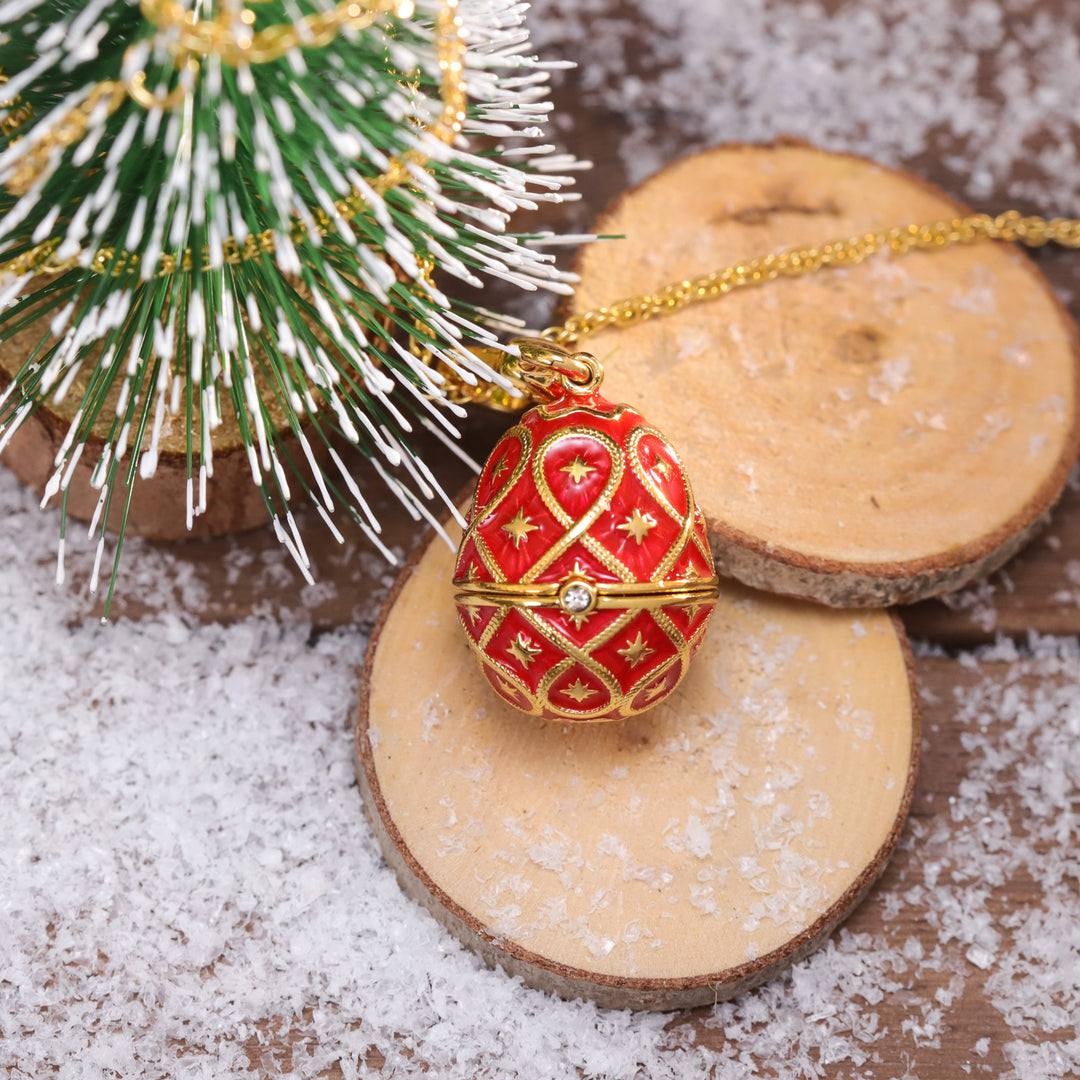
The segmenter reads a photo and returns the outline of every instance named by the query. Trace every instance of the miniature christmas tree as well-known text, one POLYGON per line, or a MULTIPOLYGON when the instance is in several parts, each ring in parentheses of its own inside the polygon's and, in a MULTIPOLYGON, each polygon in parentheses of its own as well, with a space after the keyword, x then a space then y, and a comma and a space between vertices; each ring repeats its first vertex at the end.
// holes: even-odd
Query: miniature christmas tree
POLYGON ((226 420, 238 426, 253 476, 278 535, 307 574, 309 564, 291 507, 306 496, 335 533, 334 515, 352 515, 377 545, 379 526, 337 445, 344 438, 361 450, 404 503, 430 518, 423 497, 442 493, 407 438, 418 422, 453 440, 461 410, 441 393, 442 371, 471 383, 493 375, 463 342, 495 342, 486 311, 447 298, 432 276, 478 284, 492 275, 531 288, 568 289, 551 260, 504 230, 513 211, 562 197, 567 163, 536 142, 547 114, 545 66, 528 55, 521 4, 506 0, 354 0, 334 6, 309 0, 213 0, 194 4, 177 0, 8 0, 0 4, 0 65, 6 99, 0 114, 0 345, 33 327, 35 343, 0 397, 0 449, 42 404, 78 394, 78 404, 44 495, 59 498, 66 522, 68 482, 86 446, 100 447, 91 482, 100 493, 89 531, 100 536, 92 587, 97 585, 106 528, 123 535, 135 483, 155 474, 162 423, 179 416, 186 434, 187 522, 206 509, 216 428, 226 420))

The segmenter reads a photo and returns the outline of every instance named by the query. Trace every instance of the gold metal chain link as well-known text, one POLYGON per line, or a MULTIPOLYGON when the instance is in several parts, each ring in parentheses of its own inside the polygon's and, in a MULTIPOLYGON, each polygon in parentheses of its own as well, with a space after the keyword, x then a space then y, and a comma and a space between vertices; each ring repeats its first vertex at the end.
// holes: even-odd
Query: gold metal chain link
MULTIPOLYGON (((539 337, 567 350, 586 337, 608 327, 625 327, 679 311, 688 306, 720 298, 736 290, 762 285, 782 277, 801 277, 823 269, 852 266, 885 249, 899 255, 914 250, 933 250, 990 240, 1012 241, 1034 248, 1053 242, 1068 248, 1080 248, 1080 219, 1025 216, 1013 209, 994 217, 984 214, 870 232, 820 245, 803 247, 757 257, 698 277, 669 284, 654 293, 619 300, 607 306, 588 310, 542 332, 539 337)), ((442 391, 455 404, 480 404, 498 411, 517 412, 537 401, 517 371, 514 358, 493 347, 476 347, 472 351, 511 382, 514 393, 487 381, 473 385, 414 342, 414 354, 423 357, 443 378, 442 391)))
MULTIPOLYGON (((47 164, 54 148, 69 146, 81 139, 87 130, 92 112, 104 99, 109 116, 129 97, 144 108, 174 108, 185 95, 176 91, 161 100, 148 97, 140 73, 126 82, 107 80, 96 85, 82 104, 71 111, 34 147, 7 185, 14 195, 24 194, 47 164)), ((466 46, 456 0, 441 0, 435 23, 435 48, 440 80, 441 112, 427 132, 444 145, 450 145, 461 131, 466 117, 465 60, 466 46)), ((291 47, 323 47, 346 26, 361 27, 379 16, 394 13, 400 18, 411 17, 415 10, 413 0, 352 0, 342 3, 311 26, 287 36, 284 27, 267 28, 277 32, 274 39, 285 54, 291 47)), ((309 211, 314 227, 297 218, 288 232, 294 245, 302 242, 313 232, 326 237, 341 221, 348 222, 368 208, 362 195, 355 193, 335 201, 333 218, 317 206, 309 211)), ((51 258, 61 239, 53 238, 0 265, 0 274, 57 274, 80 265, 81 255, 60 261, 51 258)), ((411 179, 410 167, 426 168, 428 156, 416 147, 393 158, 384 172, 368 181, 373 191, 380 196, 411 179)), ((223 241, 224 262, 234 265, 276 252, 275 230, 268 229, 256 235, 250 234, 241 242, 230 236, 223 241)), ((88 267, 94 272, 119 274, 139 263, 135 254, 107 247, 97 250, 88 267)), ((179 258, 168 253, 160 257, 155 277, 193 269, 193 253, 186 249, 179 258)), ((167 9, 171 20, 186 10, 179 3, 143 0, 143 12, 167 9)), ((246 53, 241 63, 264 62, 278 58, 264 50, 257 59, 246 53)), ((188 66, 198 63, 186 47, 178 62, 188 66)), ((208 266, 210 254, 204 248, 201 265, 208 266)), ((228 42, 205 43, 224 47, 228 42)))
POLYGON ((141 0, 140 9, 145 18, 160 30, 171 31, 170 47, 180 58, 216 56, 228 65, 261 64, 278 60, 295 48, 319 48, 330 44, 343 29, 363 29, 382 15, 393 14, 402 19, 410 18, 414 10, 413 0, 343 0, 330 10, 313 14, 293 22, 254 30, 255 14, 250 8, 235 8, 235 19, 227 4, 223 10, 224 17, 208 20, 198 18, 195 11, 177 0, 141 0))
POLYGON ((561 346, 568 346, 609 326, 625 327, 659 316, 671 314, 690 305, 716 299, 738 289, 761 285, 783 277, 800 277, 823 269, 856 265, 883 249, 900 255, 913 250, 932 250, 990 240, 1014 241, 1035 248, 1051 242, 1070 248, 1080 248, 1080 219, 1030 217, 1012 209, 996 217, 980 214, 923 224, 915 224, 862 234, 817 246, 802 247, 754 258, 692 279, 672 283, 654 293, 625 299, 569 317, 563 324, 545 329, 541 336, 561 346))

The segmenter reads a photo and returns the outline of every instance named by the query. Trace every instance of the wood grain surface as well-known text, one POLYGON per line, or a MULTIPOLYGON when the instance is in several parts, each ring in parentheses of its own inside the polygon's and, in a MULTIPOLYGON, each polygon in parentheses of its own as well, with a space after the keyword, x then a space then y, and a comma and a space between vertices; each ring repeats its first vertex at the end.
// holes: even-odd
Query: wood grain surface
MULTIPOLYGON (((1011 680, 1009 665, 985 663, 979 673, 956 657, 955 648, 993 640, 998 633, 1024 640, 1030 633, 1080 635, 1080 489, 1069 487, 1044 534, 990 580, 945 601, 933 600, 902 611, 912 636, 943 648, 941 657, 916 659, 916 673, 924 694, 924 755, 907 832, 885 874, 847 923, 845 933, 865 935, 868 949, 877 941, 914 942, 927 954, 940 940, 929 904, 916 893, 897 911, 882 899, 923 884, 929 863, 949 865, 952 812, 974 758, 954 697, 980 677, 1004 688, 1011 680)), ((135 617, 160 608, 198 610, 211 620, 232 620, 256 611, 311 620, 315 629, 348 623, 369 630, 394 573, 351 530, 341 548, 316 528, 308 545, 320 575, 315 586, 308 586, 281 555, 270 530, 257 530, 238 538, 161 545, 153 583, 122 578, 115 613, 135 617)), ((817 1075, 830 1078, 953 1080, 966 1076, 999 1076, 1009 1067, 1003 1045, 1015 1035, 992 1002, 983 970, 967 964, 960 991, 952 989, 954 971, 911 965, 891 973, 897 989, 866 1008, 883 1034, 867 1046, 868 1060, 859 1067, 820 1060, 817 1075), (957 996, 944 1029, 925 1037, 914 1037, 909 1022, 937 992, 957 996), (988 1037, 984 1055, 975 1044, 988 1037)), ((621 111, 598 106, 587 91, 598 77, 587 68, 562 74, 555 94, 555 115, 564 118, 557 140, 596 164, 578 183, 583 199, 514 226, 582 231, 629 182, 621 147, 656 110, 647 103, 621 111)), ((297 1003, 294 1015, 249 1018, 254 1031, 244 1045, 253 1076, 274 1075, 302 1066, 314 1035, 313 1011, 326 1003, 297 1003)), ((960 198, 968 175, 965 145, 942 132, 903 156, 904 166, 960 198)), ((1033 256, 1076 317, 1080 312, 1080 254, 1046 249, 1033 256)), ((1059 21, 1070 13, 1064 0, 1040 0, 1006 22, 1006 42, 1032 70, 1045 61, 1024 42, 1037 13, 1059 21)), ((987 904, 994 918, 1047 904, 1046 894, 1031 878, 1017 874, 995 890, 987 904)), ((669 1032, 719 1050, 726 1044, 725 1030, 714 1009, 706 1007, 672 1015, 669 1032)), ((701 146, 689 108, 682 120, 675 115, 664 134, 662 157, 669 161, 701 146)), ((647 87, 662 65, 640 34, 624 59, 628 74, 647 87)), ((420 539, 422 529, 386 502, 388 540, 404 557, 420 539)), ((481 459, 504 425, 478 413, 465 447, 481 459)), ((508 290, 494 289, 482 297, 489 306, 515 309, 538 322, 548 311, 526 306, 508 290)), ((422 1060, 405 1034, 397 1047, 371 1046, 362 1063, 378 1071, 392 1051, 422 1060)), ((1007 183, 1001 182, 979 202, 978 209, 996 212, 1018 203, 1007 183)), ((1002 106, 1005 90, 987 74, 979 79, 978 102, 992 111, 1002 106)), ((1005 792, 999 804, 1018 836, 1028 813, 1020 798, 1005 792)), ((627 18, 626 4, 614 0, 589 6, 597 20, 627 18)), ((467 482, 467 470, 449 461, 442 476, 451 491, 467 482)), ((1043 144, 1030 146, 1014 177, 1023 182, 1043 144)), ((1076 1029, 1026 1034, 1027 1039, 1065 1040, 1076 1037, 1076 1029)), ((54 558, 46 552, 30 571, 51 580, 54 558)), ((334 1078, 356 1075, 354 1060, 321 1073, 334 1078)), ((1067 208, 1020 201, 1020 209, 1050 214, 1067 208)), ((775 1066, 751 1061, 762 1077, 776 1074, 775 1066)), ((99 607, 87 598, 81 615, 93 619, 99 607)), ((1005 738, 1004 726, 992 725, 989 736, 1005 738)), ((866 9, 884 10, 879 0, 863 0, 866 9)), ((578 55, 573 43, 565 43, 565 58, 578 55)), ((761 1016, 762 1029, 775 1018, 761 1016)), ((487 1062, 494 1076, 499 1062, 487 1062)))
MULTIPOLYGON (((867 1080, 886 1080, 907 1075, 924 1080, 954 1080, 972 1069, 972 1075, 1000 1076, 1009 1064, 1003 1053, 1004 1044, 1016 1036, 989 1001, 986 985, 987 973, 970 964, 966 968, 959 1014, 937 1038, 924 1041, 937 1044, 915 1047, 901 1025, 910 1020, 911 1000, 933 1000, 936 993, 948 994, 953 972, 947 968, 936 972, 912 964, 908 971, 893 971, 898 988, 871 1007, 889 1036, 872 1044, 878 1060, 869 1060, 856 1073, 867 1080), (975 1043, 988 1036, 990 1041, 985 1057, 975 1051, 975 1043)), ((916 673, 924 691, 924 745, 933 751, 924 754, 906 837, 878 885, 877 895, 925 884, 927 864, 938 863, 949 873, 951 850, 940 838, 948 833, 946 825, 972 759, 955 718, 954 691, 973 684, 979 675, 948 659, 923 659, 916 662, 916 673)), ((926 908, 916 902, 891 915, 871 894, 845 925, 848 932, 879 940, 883 935, 900 942, 918 942, 922 953, 929 956, 939 939, 938 928, 928 921, 926 908)), ((990 907, 997 921, 1012 909, 1041 904, 1041 892, 1031 881, 1013 880, 993 897, 990 907)), ((711 1023, 707 1009, 687 1013, 677 1021, 693 1026, 697 1038, 709 1046, 721 1046, 724 1032, 711 1023)), ((1004 799, 1004 808, 1015 831, 1021 833, 1026 810, 1019 799, 1004 799)), ((839 1068, 823 1063, 823 1076, 854 1076, 849 1062, 839 1068)), ((1006 680, 1007 664, 985 665, 982 674, 1006 680)), ((1062 1031, 1041 1033, 1045 1041, 1062 1037, 1062 1031)))
MULTIPOLYGON (((873 259, 750 288, 658 318, 589 332, 578 344, 604 363, 606 394, 615 401, 649 401, 649 420, 677 446, 708 524, 719 571, 752 586, 846 608, 904 603, 957 590, 999 567, 1023 546, 1059 497, 1080 447, 1080 420, 1075 411, 1080 362, 1075 326, 1035 265, 1013 244, 972 245, 873 259)), ((787 139, 764 146, 730 144, 684 157, 617 198, 593 226, 596 233, 624 238, 585 246, 578 254, 574 315, 657 290, 659 282, 693 281, 705 270, 734 266, 755 254, 813 247, 905 223, 935 222, 971 212, 913 174, 787 139)))
POLYGON ((457 618, 445 604, 452 554, 432 538, 401 575, 385 604, 368 649, 357 720, 357 772, 370 823, 400 884, 470 949, 532 987, 610 1007, 662 1011, 729 998, 763 982, 818 947, 878 878, 900 836, 912 793, 920 745, 918 694, 905 635, 885 611, 838 611, 724 582, 703 647, 672 697, 645 715, 624 722, 563 724, 522 716, 491 693, 471 661, 457 618))
MULTIPOLYGON (((819 1062, 819 1076, 827 1078, 858 1077, 862 1080, 892 1080, 905 1076, 926 1080, 956 1080, 960 1075, 998 1076, 1007 1070, 1004 1045, 1016 1037, 992 1003, 986 986, 987 972, 963 961, 963 949, 959 947, 938 972, 912 962, 907 969, 889 971, 896 987, 881 1000, 866 1005, 885 1035, 867 1043, 867 1062, 855 1069, 849 1060, 841 1064, 819 1062), (909 1034, 913 1011, 919 1016, 919 1005, 939 995, 960 1000, 943 1030, 916 1043, 909 1034), (965 971, 960 991, 954 979, 957 967, 965 971), (990 1039, 984 1055, 975 1050, 977 1042, 990 1039)), ((919 943, 908 947, 910 954, 930 956, 939 942, 939 929, 929 920, 927 907, 916 900, 895 911, 887 909, 881 897, 925 885, 927 864, 937 863, 949 874, 952 853, 946 841, 961 782, 969 772, 974 754, 965 744, 962 725, 957 722, 953 693, 985 678, 1005 684, 1009 677, 1009 664, 988 662, 977 672, 949 658, 917 658, 916 676, 923 689, 924 746, 934 750, 924 754, 906 834, 880 881, 845 924, 846 933, 864 935, 868 949, 883 941, 919 943)), ((294 1053, 303 1053, 311 1018, 278 1018, 260 1023, 260 1035, 249 1038, 246 1049, 254 1070, 289 1067, 294 1053)), ((675 1037, 692 1037, 698 1044, 720 1050, 726 1038, 711 1006, 673 1013, 666 1029, 675 1037)), ((1042 894, 1034 883, 1019 876, 994 893, 989 906, 996 920, 1015 908, 1039 906, 1042 894)), ((1022 832, 1027 809, 1019 798, 1003 796, 1001 806, 1018 835, 1022 832)), ((379 1069, 386 1059, 383 1050, 373 1046, 364 1061, 370 1068, 379 1069)), ((1068 1031, 1044 1032, 1037 1036, 1047 1041, 1070 1037, 1068 1031)), ((321 1075, 336 1080, 346 1074, 336 1065, 321 1075)), ((776 1074, 767 1062, 754 1062, 764 1077, 776 1074)), ((992 726, 989 735, 1003 738, 1005 725, 992 726)), ((771 1021, 763 1016, 760 1027, 771 1021)))

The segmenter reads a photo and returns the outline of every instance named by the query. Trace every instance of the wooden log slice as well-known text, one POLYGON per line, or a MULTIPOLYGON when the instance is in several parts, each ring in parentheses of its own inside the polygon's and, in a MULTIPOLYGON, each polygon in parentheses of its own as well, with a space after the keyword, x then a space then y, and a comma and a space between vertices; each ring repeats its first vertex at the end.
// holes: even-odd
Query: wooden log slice
MULTIPOLYGON (((166 410, 160 432, 157 468, 152 476, 135 481, 126 532, 160 541, 223 536, 247 531, 270 522, 270 514, 253 476, 239 421, 230 404, 226 403, 219 426, 212 431, 213 473, 208 477, 206 507, 187 527, 187 413, 175 415, 166 410)), ((48 398, 13 436, 0 458, 22 482, 41 495, 55 469, 55 460, 85 395, 90 364, 86 365, 87 374, 76 378, 60 403, 48 398)), ((91 520, 100 494, 89 482, 113 422, 120 391, 119 379, 106 399, 69 483, 67 513, 79 520, 91 520)), ((284 460, 296 462, 311 481, 305 452, 289 428, 289 420, 267 373, 256 367, 255 383, 284 460)), ((0 393, 13 381, 29 354, 49 332, 50 313, 0 344, 0 393)), ((328 458, 324 441, 313 437, 309 446, 317 461, 328 458)), ((311 324, 316 336, 326 345, 329 341, 323 328, 311 324)), ((379 317, 385 331, 390 332, 392 321, 384 315, 379 317)), ((198 445, 192 447, 196 471, 199 463, 198 445)), ((108 524, 115 531, 120 515, 108 524)))
POLYGON ((898 623, 882 612, 838 612, 725 583, 706 643, 680 688, 654 711, 625 722, 565 725, 527 717, 504 704, 480 675, 457 622, 451 596, 452 554, 437 541, 426 545, 398 580, 376 626, 363 675, 357 730, 357 774, 374 831, 403 888, 471 949, 529 985, 568 998, 587 997, 604 1006, 664 1010, 711 1003, 753 986, 814 949, 855 905, 881 872, 898 838, 910 802, 919 751, 918 706, 906 641, 898 623))
MULTIPOLYGON (((638 325, 598 332, 580 344, 606 364, 605 394, 640 405, 680 450, 710 524, 719 570, 757 587, 843 606, 910 602, 959 587, 1005 563, 1047 518, 1078 452, 1077 386, 1080 367, 1076 328, 1027 254, 1010 245, 986 242, 966 247, 874 258, 859 266, 776 281, 638 325)), ((786 143, 773 146, 728 146, 701 153, 668 167, 618 200, 596 223, 595 232, 626 238, 586 246, 579 259, 580 284, 571 304, 575 314, 760 255, 902 224, 950 218, 970 211, 920 179, 852 156, 786 143)))
MULTIPOLYGON (((269 514, 253 478, 235 414, 226 409, 221 425, 213 433, 213 476, 209 478, 206 510, 194 518, 190 532, 186 523, 187 490, 186 425, 184 415, 174 416, 166 411, 160 435, 158 464, 154 476, 135 480, 126 532, 156 540, 215 536, 247 530, 269 522, 269 514)), ((81 402, 85 383, 77 380, 61 402, 45 401, 12 437, 0 459, 25 484, 41 496, 55 470, 55 456, 62 445, 81 402)), ((69 484, 67 513, 78 520, 90 521, 101 493, 91 486, 90 479, 115 416, 118 384, 94 426, 69 484)), ((6 388, 49 327, 47 318, 26 328, 0 345, 0 393, 6 388)), ((119 514, 110 519, 110 529, 117 528, 119 514)), ((289 447, 299 457, 299 444, 289 447)), ((278 428, 286 427, 283 413, 278 428)))

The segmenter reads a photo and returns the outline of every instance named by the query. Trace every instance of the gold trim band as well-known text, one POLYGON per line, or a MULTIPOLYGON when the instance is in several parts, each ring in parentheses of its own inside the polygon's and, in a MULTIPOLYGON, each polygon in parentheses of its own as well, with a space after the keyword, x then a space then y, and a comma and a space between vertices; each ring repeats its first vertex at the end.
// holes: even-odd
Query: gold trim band
MULTIPOLYGON (((719 578, 708 579, 674 579, 656 583, 590 583, 596 595, 594 608, 598 610, 625 609, 654 609, 691 603, 715 601, 719 594, 719 578)), ((511 605, 526 608, 562 608, 563 582, 519 584, 459 580, 454 581, 456 603, 468 607, 511 605)))

